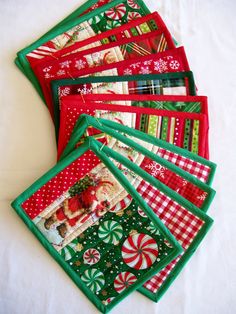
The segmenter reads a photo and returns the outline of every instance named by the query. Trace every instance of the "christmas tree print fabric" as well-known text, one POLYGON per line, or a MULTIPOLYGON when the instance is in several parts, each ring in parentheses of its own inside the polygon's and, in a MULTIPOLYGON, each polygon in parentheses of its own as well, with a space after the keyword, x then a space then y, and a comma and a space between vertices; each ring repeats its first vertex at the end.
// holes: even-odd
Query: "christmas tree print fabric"
POLYGON ((135 191, 119 170, 114 165, 107 161, 107 157, 101 152, 96 150, 91 142, 86 142, 70 157, 66 158, 32 186, 18 198, 14 201, 13 206, 33 231, 65 269, 72 278, 98 308, 103 312, 112 307, 129 293, 141 285, 145 280, 158 271, 177 256, 181 251, 181 247, 160 221, 153 216, 151 211, 135 191), (128 190, 134 199, 125 210, 117 210, 115 205, 119 199, 127 196, 128 190), (141 209, 147 214, 145 218, 139 214, 141 209), (85 160, 90 161, 90 165, 85 165, 85 160), (109 164, 108 169, 103 162, 109 164), (119 182, 115 177, 119 174, 119 182))
MULTIPOLYGON (((152 55, 152 57, 148 56, 139 57, 134 62, 132 59, 97 67, 85 69, 82 69, 75 73, 74 77, 83 76, 88 76, 92 79, 94 76, 98 77, 102 76, 127 75, 135 74, 136 75, 142 75, 142 73, 155 74, 171 73, 173 74, 178 71, 178 75, 183 75, 179 72, 188 71, 189 68, 183 47, 174 50, 173 49, 152 55), (164 60, 168 60, 168 62, 175 61, 179 65, 174 69, 170 67, 162 68, 159 67, 159 63, 164 60), (129 66, 132 70, 127 72, 123 71, 129 66)), ((46 81, 47 88, 52 92, 54 116, 54 121, 57 134, 58 133, 60 114, 59 112, 60 108, 60 97, 75 94, 85 94, 90 93, 90 88, 79 87, 75 78, 55 80, 50 81, 51 87, 46 81)), ((189 86, 185 78, 184 84, 188 86, 189 94, 195 95, 195 89, 193 85, 194 83, 192 79, 188 77, 189 86)), ((153 91, 151 84, 151 93, 158 93, 159 89, 153 91)), ((129 90, 129 94, 132 94, 135 90, 131 91, 132 86, 129 90)), ((170 89, 164 91, 169 94, 171 93, 170 89)), ((178 92, 179 93, 183 94, 179 87, 178 92)), ((112 77, 110 82, 115 80, 112 77)), ((82 81, 84 79, 77 79, 82 81)), ((176 86, 179 83, 175 83, 176 86)), ((138 93, 140 94, 140 89, 138 93)))
POLYGON ((63 98, 61 102, 65 109, 61 115, 61 120, 63 115, 70 116, 60 128, 63 135, 59 135, 58 154, 60 155, 65 146, 64 139, 66 135, 68 141, 77 119, 79 115, 85 113, 99 118, 103 118, 119 122, 123 124, 137 129, 161 139, 187 149, 192 152, 204 156, 206 148, 207 126, 207 119, 205 114, 199 113, 178 112, 178 108, 183 109, 188 107, 194 109, 198 112, 201 108, 203 101, 195 102, 196 98, 192 98, 192 102, 189 103, 180 96, 176 97, 167 96, 163 98, 165 96, 140 95, 107 95, 84 95, 82 100, 80 96, 67 96, 63 98), (155 101, 143 101, 148 96, 155 101), (167 109, 176 105, 175 111, 167 109), (136 100, 127 106, 127 101, 136 100), (100 105, 99 99, 104 103, 100 105), (64 140, 62 145, 61 136, 64 140), (144 99, 138 100, 142 96, 144 99))

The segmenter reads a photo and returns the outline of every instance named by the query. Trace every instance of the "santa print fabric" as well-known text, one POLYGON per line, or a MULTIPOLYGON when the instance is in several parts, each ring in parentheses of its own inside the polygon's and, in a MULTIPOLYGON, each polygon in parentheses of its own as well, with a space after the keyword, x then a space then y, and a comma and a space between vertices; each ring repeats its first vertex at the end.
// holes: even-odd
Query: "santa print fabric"
POLYGON ((71 109, 66 112, 67 120, 67 124, 61 127, 61 132, 63 132, 63 138, 67 138, 62 147, 59 134, 58 154, 60 155, 69 139, 77 119, 80 114, 84 113, 96 116, 110 119, 121 123, 145 132, 161 139, 198 154, 204 157, 207 132, 208 128, 206 115, 207 105, 205 98, 189 97, 188 100, 183 96, 134 95, 102 95, 84 95, 82 100, 81 96, 67 96, 62 99, 62 105, 68 105, 71 109), (195 112, 203 112, 201 113, 178 112, 179 108, 184 111, 184 107, 188 108, 188 104, 191 108, 195 108, 195 112), (104 105, 98 104, 103 101, 104 105), (124 106, 124 104, 129 104, 129 106, 124 106), (162 108, 160 109, 150 109, 152 108, 162 108), (86 105, 82 104, 85 100, 86 105), (94 103, 90 102, 94 99, 94 103), (89 106, 88 102, 92 103, 89 106))
POLYGON ((59 262, 72 278, 102 312, 105 312, 131 292, 139 287, 144 281, 162 268, 181 253, 181 247, 160 221, 152 213, 150 209, 138 195, 122 174, 107 158, 103 153, 98 151, 92 144, 87 142, 75 152, 73 158, 69 157, 65 159, 18 198, 14 201, 13 206, 44 244, 59 262), (130 191, 135 200, 131 201, 125 210, 116 210, 115 204, 123 195, 123 191, 127 195, 123 185, 130 191), (90 166, 86 165, 90 159, 90 166), (119 174, 119 181, 115 178, 119 174), (103 162, 108 163, 108 168, 103 162), (100 155, 99 159, 96 154, 100 155))

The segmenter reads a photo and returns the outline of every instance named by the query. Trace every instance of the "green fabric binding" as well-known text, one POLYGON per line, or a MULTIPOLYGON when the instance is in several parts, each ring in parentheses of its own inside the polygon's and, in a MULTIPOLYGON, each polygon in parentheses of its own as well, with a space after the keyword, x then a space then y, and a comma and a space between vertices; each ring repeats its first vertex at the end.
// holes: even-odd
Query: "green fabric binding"
POLYGON ((37 228, 21 207, 21 204, 26 200, 42 186, 57 174, 88 150, 93 151, 102 161, 121 184, 133 198, 146 214, 161 231, 168 240, 175 248, 169 258, 172 260, 179 255, 182 251, 181 247, 169 231, 152 211, 149 207, 119 170, 115 166, 107 156, 105 155, 91 138, 87 138, 84 144, 75 150, 39 179, 24 192, 12 202, 12 206, 28 227, 34 234, 50 254, 61 266, 67 273, 75 283, 91 301, 101 312, 106 313, 110 310, 130 293, 138 288, 152 276, 166 265, 160 262, 158 269, 152 269, 148 272, 143 277, 139 282, 134 284, 123 294, 118 296, 115 301, 106 306, 98 299, 69 266, 37 228))

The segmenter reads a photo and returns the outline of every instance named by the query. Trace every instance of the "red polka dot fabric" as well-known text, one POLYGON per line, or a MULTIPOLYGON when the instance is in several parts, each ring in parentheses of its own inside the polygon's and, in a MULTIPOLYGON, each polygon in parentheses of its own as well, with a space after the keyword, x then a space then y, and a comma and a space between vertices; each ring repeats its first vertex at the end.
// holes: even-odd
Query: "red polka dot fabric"
POLYGON ((83 177, 100 162, 97 156, 91 151, 86 151, 81 157, 77 159, 45 184, 23 203, 22 206, 30 218, 33 219, 39 215, 43 210, 51 204, 59 197, 64 193, 74 184, 83 177))

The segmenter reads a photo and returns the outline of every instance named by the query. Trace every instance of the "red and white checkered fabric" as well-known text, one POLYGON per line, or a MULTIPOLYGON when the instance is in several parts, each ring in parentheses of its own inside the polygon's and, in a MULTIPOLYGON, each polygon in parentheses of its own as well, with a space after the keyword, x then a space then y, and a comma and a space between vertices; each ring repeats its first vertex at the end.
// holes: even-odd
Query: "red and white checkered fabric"
POLYGON ((196 177, 200 180, 206 183, 208 179, 211 171, 211 167, 207 166, 195 161, 188 158, 172 152, 162 148, 159 148, 157 154, 159 156, 165 159, 179 167, 188 172, 192 175, 196 177))
POLYGON ((208 193, 191 182, 169 169, 164 167, 158 163, 149 158, 145 156, 145 157, 140 166, 143 169, 164 184, 179 194, 199 208, 201 208, 208 196, 208 193))
MULTIPOLYGON (((178 241, 184 249, 186 251, 204 224, 202 220, 175 201, 170 197, 166 196, 165 194, 149 184, 147 181, 142 180, 139 185, 137 189, 138 193, 140 194, 150 207, 157 215, 178 241)), ((170 272, 179 260, 180 256, 168 265, 157 275, 156 275, 143 286, 154 293, 158 290, 165 280, 170 272)))

